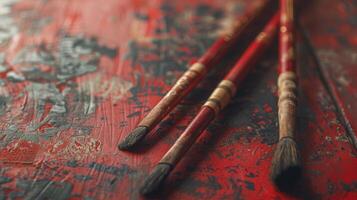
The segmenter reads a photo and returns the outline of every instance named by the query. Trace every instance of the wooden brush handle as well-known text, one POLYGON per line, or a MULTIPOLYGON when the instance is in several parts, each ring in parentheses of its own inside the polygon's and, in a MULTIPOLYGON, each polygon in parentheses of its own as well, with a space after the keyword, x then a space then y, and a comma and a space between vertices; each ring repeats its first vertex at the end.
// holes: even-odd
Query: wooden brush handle
POLYGON ((209 107, 203 106, 202 108, 194 119, 185 130, 170 149, 169 150, 163 157, 160 161, 159 163, 163 163, 168 164, 172 166, 175 166, 180 160, 186 152, 187 152, 198 137, 214 118, 215 116, 215 111, 209 107))
POLYGON ((144 126, 150 128, 154 126, 176 106, 179 101, 191 91, 204 76, 206 73, 206 67, 200 63, 196 63, 191 66, 191 68, 183 74, 171 89, 159 102, 144 118, 139 124, 138 126, 144 126))
POLYGON ((294 0, 280 0, 280 7, 281 11, 280 18, 280 24, 279 47, 279 69, 278 86, 279 94, 278 107, 279 129, 279 139, 286 137, 294 137, 295 125, 295 120, 297 100, 296 94, 297 82, 295 61, 294 52, 295 52, 294 45, 294 0))

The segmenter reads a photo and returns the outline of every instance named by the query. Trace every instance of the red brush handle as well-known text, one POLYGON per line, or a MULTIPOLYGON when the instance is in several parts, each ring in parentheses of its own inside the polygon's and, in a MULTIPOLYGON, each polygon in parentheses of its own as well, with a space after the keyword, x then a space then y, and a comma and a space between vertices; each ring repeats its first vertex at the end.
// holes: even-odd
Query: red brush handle
POLYGON ((177 163, 180 159, 189 149, 196 140, 201 133, 206 129, 209 124, 214 118, 215 114, 213 110, 211 108, 207 107, 202 107, 198 114, 197 115, 184 131, 179 138, 164 156, 160 161, 159 163, 163 163, 172 165, 173 166, 177 164, 177 163))
POLYGON ((293 6, 294 2, 293 0, 280 0, 280 6, 281 12, 280 19, 280 23, 279 46, 279 74, 285 72, 292 71, 290 72, 295 72, 294 45, 294 4, 293 6))
POLYGON ((246 14, 239 18, 232 30, 218 39, 199 60, 197 63, 193 64, 189 70, 182 76, 165 96, 159 102, 143 119, 138 126, 145 127, 150 130, 168 114, 179 102, 183 98, 192 90, 211 68, 215 66, 216 62, 221 60, 226 53, 233 48, 234 43, 241 37, 243 32, 247 30, 247 26, 253 23, 262 13, 264 11, 274 5, 268 0, 263 0, 251 10, 246 14))
POLYGON ((294 54, 295 53, 294 46, 294 0, 280 0, 280 8, 281 12, 280 19, 279 50, 279 68, 278 87, 279 93, 278 108, 279 130, 279 138, 290 137, 291 139, 294 135, 295 127, 295 121, 297 100, 297 96, 296 92, 297 84, 295 61, 294 54))
POLYGON ((215 117, 219 112, 222 109, 228 104, 231 98, 235 95, 236 89, 236 84, 244 78, 248 71, 259 58, 259 57, 271 42, 273 37, 277 31, 279 19, 278 14, 276 14, 264 29, 250 45, 244 53, 237 63, 225 78, 216 88, 201 109, 197 115, 185 130, 183 133, 161 160, 160 163, 165 163, 174 166, 192 145, 199 136, 215 117))

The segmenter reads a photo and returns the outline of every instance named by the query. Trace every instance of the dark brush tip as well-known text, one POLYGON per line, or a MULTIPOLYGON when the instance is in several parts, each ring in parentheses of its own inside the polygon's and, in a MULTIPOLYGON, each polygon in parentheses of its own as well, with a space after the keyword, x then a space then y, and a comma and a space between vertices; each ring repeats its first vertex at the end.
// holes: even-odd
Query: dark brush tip
POLYGON ((271 178, 277 187, 282 191, 291 191, 297 183, 301 176, 302 169, 299 152, 296 145, 295 141, 291 138, 286 137, 281 139, 278 144, 275 151, 272 162, 271 173, 271 178))
POLYGON ((148 127, 140 126, 136 128, 122 141, 122 142, 118 144, 118 148, 121 150, 130 150, 136 146, 147 134, 149 131, 148 127))
POLYGON ((172 168, 172 166, 168 164, 163 163, 159 163, 154 169, 151 173, 145 180, 140 190, 140 193, 143 195, 149 195, 154 193, 160 186, 164 181, 165 179, 169 174, 172 168))

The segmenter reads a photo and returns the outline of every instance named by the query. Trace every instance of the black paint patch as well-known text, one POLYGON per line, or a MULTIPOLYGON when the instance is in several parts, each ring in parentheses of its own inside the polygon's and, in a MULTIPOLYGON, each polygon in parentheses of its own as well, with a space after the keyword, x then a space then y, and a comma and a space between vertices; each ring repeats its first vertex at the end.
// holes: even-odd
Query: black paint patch
POLYGON ((180 190, 191 195, 202 198, 208 198, 214 196, 215 193, 223 187, 218 183, 217 178, 213 176, 209 176, 207 177, 208 181, 203 181, 189 177, 185 177, 182 184, 180 185, 179 190, 180 190), (202 191, 206 191, 203 194, 202 191))
POLYGON ((87 181, 93 179, 93 177, 92 176, 77 174, 75 174, 74 177, 76 180, 81 181, 87 181))
POLYGON ((343 189, 348 192, 356 192, 357 190, 357 182, 356 181, 349 184, 342 182, 340 183, 343 189))
POLYGON ((134 112, 128 115, 127 114, 127 118, 130 118, 135 117, 140 115, 142 113, 139 111, 135 112, 134 112))
MULTIPOLYGON (((241 184, 237 183, 237 181, 236 181, 232 178, 231 177, 228 179, 232 188, 233 192, 233 199, 238 200, 244 199, 242 197, 242 188, 241 184)), ((229 198, 231 198, 230 196, 229 198)))
POLYGON ((66 162, 66 166, 70 167, 75 168, 79 166, 78 161, 74 160, 70 160, 66 162))
POLYGON ((149 18, 149 16, 145 14, 137 12, 137 13, 134 14, 135 18, 140 20, 147 21, 149 18))
POLYGON ((22 71, 22 72, 26 79, 27 80, 35 82, 51 81, 56 79, 56 77, 55 75, 44 72, 39 69, 35 67, 31 67, 33 68, 27 68, 22 71))
POLYGON ((0 176, 0 185, 11 182, 12 180, 12 178, 4 176, 0 176))
POLYGON ((0 115, 3 115, 6 111, 8 102, 10 101, 10 97, 5 96, 1 95, 0 96, 0 115))
POLYGON ((253 182, 248 181, 244 181, 245 185, 248 190, 252 190, 253 192, 255 190, 255 186, 253 182))
POLYGON ((212 16, 216 19, 220 19, 224 16, 224 12, 222 10, 218 10, 213 8, 210 6, 206 4, 201 4, 197 6, 195 10, 196 10, 197 17, 198 16, 202 16, 202 17, 210 15, 212 16))
POLYGON ((88 166, 89 168, 94 169, 97 171, 106 173, 114 175, 120 178, 124 177, 126 175, 131 175, 137 173, 137 171, 131 168, 127 165, 121 165, 120 167, 112 166, 107 165, 94 162, 91 162, 88 166))
POLYGON ((328 180, 327 185, 327 190, 329 195, 331 195, 335 193, 337 188, 335 184, 330 180, 328 180))
POLYGON ((99 45, 96 38, 92 38, 90 39, 78 40, 73 44, 74 48, 78 48, 91 49, 96 52, 100 53, 102 55, 112 58, 116 57, 118 53, 118 50, 114 48, 110 48, 102 45, 99 45))
POLYGON ((257 177, 254 173, 250 172, 245 175, 250 178, 254 178, 257 177))

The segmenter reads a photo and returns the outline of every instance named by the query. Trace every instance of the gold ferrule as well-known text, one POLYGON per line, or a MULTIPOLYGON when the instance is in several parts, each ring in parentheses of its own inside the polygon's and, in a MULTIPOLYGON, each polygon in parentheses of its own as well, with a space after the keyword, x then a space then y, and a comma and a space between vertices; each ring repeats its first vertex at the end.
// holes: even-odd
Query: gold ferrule
POLYGON ((262 32, 257 36, 256 41, 259 42, 265 42, 267 39, 268 38, 266 33, 264 32, 262 32))
POLYGON ((278 85, 279 89, 282 87, 283 81, 288 80, 292 80, 294 83, 296 80, 296 74, 293 72, 287 71, 289 72, 284 72, 279 75, 278 80, 278 85))
POLYGON ((227 41, 231 40, 236 29, 238 29, 238 27, 242 26, 242 24, 241 20, 238 20, 236 21, 228 28, 223 32, 223 37, 225 41, 227 41))
POLYGON ((217 87, 213 92, 209 98, 203 106, 206 106, 212 108, 215 112, 216 115, 228 104, 230 100, 234 95, 236 91, 236 87, 235 87, 234 83, 228 80, 222 80, 217 87))
POLYGON ((297 100, 296 93, 296 76, 294 72, 284 72, 279 75, 278 82, 279 95, 278 106, 279 129, 279 138, 287 137, 293 137, 295 128, 295 120, 297 100))
POLYGON ((180 78, 169 92, 169 93, 164 97, 174 95, 172 96, 181 95, 178 93, 181 93, 183 91, 193 83, 191 82, 199 76, 203 76, 207 73, 206 69, 204 65, 200 63, 194 63, 189 69, 189 70, 185 72, 181 78, 180 78))
POLYGON ((189 71, 191 71, 195 72, 199 74, 202 74, 203 75, 207 73, 206 67, 202 64, 197 62, 193 64, 189 69, 189 71))

